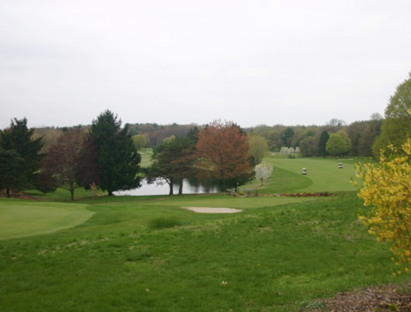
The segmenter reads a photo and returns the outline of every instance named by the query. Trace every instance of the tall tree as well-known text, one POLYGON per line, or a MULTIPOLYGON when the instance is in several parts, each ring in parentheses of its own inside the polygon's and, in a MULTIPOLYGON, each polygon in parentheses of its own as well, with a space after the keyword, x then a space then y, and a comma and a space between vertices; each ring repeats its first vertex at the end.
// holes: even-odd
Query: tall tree
POLYGON ((338 131, 337 132, 336 134, 338 135, 345 141, 347 150, 346 151, 345 153, 349 153, 348 152, 351 148, 352 147, 352 143, 350 138, 346 131, 343 129, 342 129, 338 131))
POLYGON ((249 134, 248 136, 249 150, 249 154, 251 158, 252 165, 256 165, 261 163, 263 159, 267 156, 269 151, 267 141, 264 137, 252 134, 249 134))
POLYGON ((381 132, 381 128, 383 121, 382 119, 374 119, 370 121, 369 121, 361 135, 361 136, 358 142, 358 149, 359 155, 363 156, 370 157, 373 155, 372 149, 375 139, 379 136, 381 132))
POLYGON ((146 147, 148 141, 147 137, 148 139, 147 135, 143 134, 137 134, 132 136, 133 141, 136 151, 138 151, 143 148, 146 147))
POLYGON ((101 114, 92 122, 90 133, 93 139, 98 152, 97 162, 101 178, 100 184, 100 188, 107 191, 109 196, 112 196, 114 191, 121 190, 129 190, 140 186, 140 179, 138 175, 141 158, 139 154, 135 150, 132 138, 128 131, 127 127, 121 129, 121 120, 118 120, 117 115, 108 110, 101 114))
POLYGON ((326 127, 327 131, 328 130, 332 133, 334 133, 340 130, 345 126, 346 126, 346 122, 343 120, 335 118, 333 118, 327 123, 325 127, 326 127))
POLYGON ((0 149, 0 190, 6 189, 6 195, 9 199, 11 195, 10 191, 17 191, 24 190, 27 184, 27 179, 24 172, 20 169, 24 167, 25 163, 24 159, 14 150, 4 150, 0 149))
POLYGON ((21 164, 21 170, 26 178, 27 183, 24 189, 31 188, 35 188, 36 175, 40 167, 40 164, 42 157, 39 153, 42 147, 41 138, 33 139, 34 129, 29 129, 27 126, 27 119, 25 118, 19 120, 15 118, 11 123, 10 127, 0 132, 0 148, 4 150, 15 150, 25 162, 21 164))
POLYGON ((60 135, 56 143, 49 148, 49 151, 43 161, 43 174, 48 175, 55 181, 55 185, 69 191, 71 195, 71 200, 74 200, 74 191, 79 186, 87 186, 94 182, 98 184, 99 180, 96 161, 97 152, 96 147, 92 144, 92 140, 89 134, 80 129, 71 129, 60 135))
POLYGON ((289 127, 288 127, 282 132, 281 137, 281 139, 284 146, 289 147, 291 146, 291 142, 294 135, 294 131, 293 128, 289 127))
MULTIPOLYGON (((378 157, 380 149, 386 149, 387 146, 391 144, 399 149, 406 140, 411 137, 411 115, 409 111, 411 108, 411 71, 408 78, 397 87, 395 93, 390 99, 389 103, 385 111, 385 118, 382 125, 380 135, 373 145, 373 154, 378 157)), ((388 148, 387 153, 392 153, 388 148)))
POLYGON ((41 141, 43 145, 42 149, 40 150, 40 154, 43 154, 47 153, 50 147, 51 146, 56 143, 57 139, 61 134, 63 132, 55 128, 48 127, 44 128, 36 128, 34 131, 32 139, 42 138, 41 139, 41 141))
POLYGON ((321 133, 318 145, 318 151, 320 156, 325 157, 326 157, 328 153, 326 149, 326 146, 330 136, 329 135, 327 131, 322 131, 322 133, 321 133))
POLYGON ((251 179, 253 175, 253 169, 250 163, 248 154, 249 146, 246 134, 236 125, 232 122, 222 122, 217 119, 198 132, 198 141, 196 145, 197 152, 200 159, 198 166, 202 173, 208 173, 208 175, 221 181, 225 190, 227 183, 234 187, 238 183, 243 183, 251 179))
POLYGON ((162 144, 153 148, 152 161, 152 165, 148 171, 148 178, 149 182, 153 182, 155 179, 160 178, 166 182, 169 186, 169 195, 173 195, 173 184, 178 181, 180 186, 179 189, 179 194, 182 195, 183 185, 183 179, 192 176, 194 171, 193 167, 194 157, 194 143, 189 137, 184 137, 182 138, 177 138, 163 142, 162 144))
POLYGON ((331 134, 331 135, 327 143, 326 148, 327 152, 333 156, 341 155, 347 152, 349 148, 348 148, 347 144, 343 138, 340 135, 336 134, 331 134))
POLYGON ((314 137, 310 136, 307 136, 309 137, 305 137, 301 142, 300 140, 300 148, 301 154, 305 157, 310 157, 315 156, 316 148, 314 145, 314 137))

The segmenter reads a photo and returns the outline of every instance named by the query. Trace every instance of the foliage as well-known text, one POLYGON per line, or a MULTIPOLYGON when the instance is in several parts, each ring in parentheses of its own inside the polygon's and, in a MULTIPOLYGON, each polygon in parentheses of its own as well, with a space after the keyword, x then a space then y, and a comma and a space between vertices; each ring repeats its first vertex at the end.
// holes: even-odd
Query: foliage
POLYGON ((351 139, 350 138, 347 133, 344 129, 340 129, 336 134, 340 136, 344 141, 345 142, 346 150, 344 153, 346 153, 351 149, 352 145, 351 139))
POLYGON ((24 175, 27 182, 24 188, 26 189, 35 187, 36 179, 36 175, 40 167, 40 164, 42 157, 39 153, 42 147, 41 138, 33 139, 32 138, 35 129, 28 129, 27 124, 27 119, 25 118, 19 120, 15 118, 11 123, 10 128, 0 131, 0 149, 7 150, 15 150, 25 162, 19 162, 21 166, 20 169, 24 175))
POLYGON ((369 227, 369 233, 377 236, 377 241, 391 241, 393 245, 391 249, 397 260, 397 264, 406 264, 406 271, 410 270, 411 262, 411 185, 410 181, 411 171, 411 138, 402 146, 402 155, 394 154, 399 151, 392 145, 388 147, 393 154, 390 158, 386 158, 382 152, 380 156, 380 163, 370 163, 356 166, 357 176, 363 179, 364 183, 363 187, 359 191, 358 196, 364 200, 364 206, 372 206, 372 212, 368 215, 360 216, 360 220, 369 227))
POLYGON ((326 151, 333 156, 341 155, 346 152, 348 151, 349 147, 348 147, 346 142, 340 135, 336 134, 331 134, 331 135, 326 145, 326 151))
POLYGON ((261 163, 261 162, 268 154, 268 146, 267 141, 264 137, 253 134, 249 134, 248 138, 249 148, 249 154, 251 158, 251 162, 253 165, 257 165, 261 163))
POLYGON ((326 157, 328 153, 326 148, 327 144, 328 141, 330 137, 327 131, 322 131, 320 137, 318 145, 318 151, 320 156, 325 157, 326 157))
POLYGON ((236 125, 231 122, 223 122, 216 120, 211 123, 199 131, 198 136, 198 141, 196 145, 197 153, 200 160, 197 164, 200 171, 204 174, 217 179, 221 181, 225 190, 227 184, 232 187, 239 183, 243 183, 251 179, 253 175, 252 173, 253 169, 250 163, 248 154, 249 146, 246 134, 236 125))
POLYGON ((92 139, 89 134, 80 129, 71 129, 59 136, 56 143, 49 148, 49 151, 43 161, 43 173, 45 177, 50 176, 55 182, 56 186, 70 191, 71 196, 71 200, 74 200, 74 191, 79 185, 88 186, 92 183, 99 183, 98 169, 96 165, 97 151, 95 145, 93 145, 92 139))
POLYGON ((257 180, 261 181, 261 185, 263 185, 266 180, 271 176, 273 169, 273 165, 270 163, 259 163, 255 168, 256 176, 255 174, 256 180, 257 180))
POLYGON ((374 119, 370 121, 369 121, 366 126, 359 139, 358 144, 358 153, 362 156, 369 157, 373 156, 373 152, 372 147, 374 143, 376 138, 380 135, 383 122, 383 120, 379 119, 374 119))
POLYGON ((153 148, 152 160, 152 164, 147 173, 149 184, 159 178, 163 180, 169 185, 170 189, 169 195, 173 195, 173 186, 175 179, 179 179, 180 185, 179 194, 182 194, 183 178, 187 178, 194 175, 193 163, 195 158, 194 151, 194 143, 189 137, 175 138, 153 148))
POLYGON ((114 191, 121 190, 129 190, 140 186, 140 179, 137 175, 140 169, 139 164, 141 159, 140 155, 136 152, 131 136, 128 132, 127 126, 121 130, 121 120, 117 120, 117 115, 108 110, 106 110, 93 121, 90 132, 98 153, 97 162, 101 179, 100 184, 100 188, 107 191, 111 197, 114 191))
POLYGON ((149 221, 149 227, 152 229, 163 229, 168 228, 177 227, 182 225, 182 222, 177 219, 178 218, 167 216, 162 216, 153 219, 149 221))
POLYGON ((290 153, 289 148, 285 146, 282 146, 280 150, 280 153, 284 155, 289 155, 290 153))
POLYGON ((300 150, 302 155, 306 157, 312 157, 316 155, 316 149, 314 143, 314 137, 310 136, 305 138, 301 141, 300 142, 300 150))
POLYGON ((148 141, 147 139, 147 135, 143 134, 138 134, 133 136, 132 137, 132 138, 136 151, 138 151, 143 148, 146 147, 148 141))
MULTIPOLYGON (((380 150, 385 148, 390 144, 399 149, 406 140, 411 137, 411 115, 409 111, 411 108, 411 71, 409 77, 396 88, 395 94, 391 97, 388 105, 385 111, 385 119, 383 122, 380 135, 373 146, 373 152, 375 156, 380 155, 380 150)), ((386 153, 390 153, 389 148, 386 153)))
POLYGON ((27 179, 21 168, 23 168, 25 163, 24 159, 14 150, 4 150, 0 149, 0 190, 6 189, 6 195, 9 199, 11 195, 10 192, 11 190, 15 191, 19 191, 24 189, 27 185, 27 179))
POLYGON ((282 132, 281 137, 281 139, 284 146, 289 146, 291 145, 292 137, 294 136, 294 132, 293 128, 289 127, 288 127, 282 132))
POLYGON ((51 127, 47 127, 45 128, 38 128, 34 129, 34 132, 32 138, 34 139, 41 138, 41 141, 43 145, 42 149, 40 151, 41 155, 47 153, 49 149, 52 145, 56 143, 57 139, 61 134, 62 132, 59 130, 55 128, 51 127))
POLYGON ((345 126, 346 126, 346 122, 343 120, 336 118, 332 118, 326 125, 330 132, 334 133, 340 130, 345 126))

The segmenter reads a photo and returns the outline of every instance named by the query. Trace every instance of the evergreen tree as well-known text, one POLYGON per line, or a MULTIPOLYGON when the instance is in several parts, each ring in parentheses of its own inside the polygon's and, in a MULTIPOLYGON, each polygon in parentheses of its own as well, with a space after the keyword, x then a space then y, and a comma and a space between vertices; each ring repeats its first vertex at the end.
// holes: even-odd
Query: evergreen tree
POLYGON ((281 137, 282 142, 284 146, 290 147, 291 146, 291 142, 294 135, 294 130, 290 127, 288 127, 282 132, 281 137))
POLYGON ((320 156, 326 157, 328 153, 326 149, 326 146, 329 139, 329 135, 327 131, 323 131, 320 136, 320 138, 318 146, 320 156))
POLYGON ((39 152, 43 145, 41 141, 41 137, 36 139, 32 139, 34 129, 28 129, 27 124, 27 119, 25 118, 19 120, 15 118, 11 122, 10 127, 0 132, 0 148, 6 151, 15 151, 23 160, 20 164, 20 171, 25 177, 26 184, 19 190, 26 189, 35 188, 36 175, 41 165, 42 156, 39 152))
POLYGON ((129 190, 140 186, 140 179, 137 175, 140 169, 139 164, 141 160, 140 155, 136 152, 131 135, 128 132, 128 127, 121 129, 121 121, 111 111, 107 110, 97 117, 97 120, 93 120, 90 133, 94 140, 98 155, 97 162, 99 169, 99 173, 101 177, 100 188, 107 191, 111 197, 114 191, 121 190, 129 190))
POLYGON ((358 156, 359 154, 359 142, 361 139, 361 134, 359 133, 357 133, 353 142, 352 147, 352 155, 354 156, 358 156))
POLYGON ((11 190, 18 191, 22 190, 26 187, 27 183, 27 179, 24 173, 21 169, 25 164, 24 159, 14 150, 4 150, 0 149, 0 190, 6 189, 6 194, 9 199, 11 190))

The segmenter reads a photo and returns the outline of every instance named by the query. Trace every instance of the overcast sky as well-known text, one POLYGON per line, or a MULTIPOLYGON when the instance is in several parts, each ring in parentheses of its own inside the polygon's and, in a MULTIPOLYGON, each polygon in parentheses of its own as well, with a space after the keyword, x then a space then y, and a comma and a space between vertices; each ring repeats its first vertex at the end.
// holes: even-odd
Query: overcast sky
POLYGON ((30 127, 87 125, 106 109, 113 111, 125 123, 204 124, 217 119, 234 121, 244 128, 261 124, 308 125, 323 125, 333 118, 339 118, 349 123, 359 120, 368 120, 373 112, 383 114, 391 95, 411 70, 411 0, 374 1, 368 0, 294 0, 209 0, 205 1, 183 0, 90 0, 0 0, 0 128, 8 127, 12 118, 27 118, 30 127))

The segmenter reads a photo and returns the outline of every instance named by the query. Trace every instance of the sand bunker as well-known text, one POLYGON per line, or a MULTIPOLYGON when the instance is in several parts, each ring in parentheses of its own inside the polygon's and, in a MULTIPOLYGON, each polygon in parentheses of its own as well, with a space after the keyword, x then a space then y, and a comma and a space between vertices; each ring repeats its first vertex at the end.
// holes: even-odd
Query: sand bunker
POLYGON ((184 207, 182 208, 188 209, 195 212, 200 213, 237 213, 242 212, 242 210, 230 208, 220 208, 202 207, 184 207))

